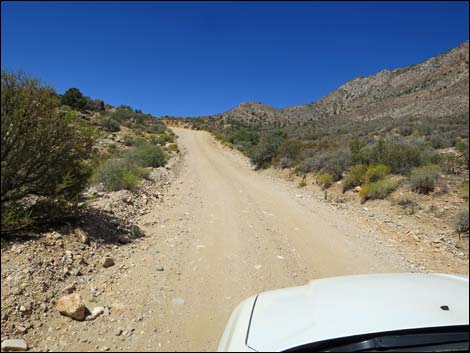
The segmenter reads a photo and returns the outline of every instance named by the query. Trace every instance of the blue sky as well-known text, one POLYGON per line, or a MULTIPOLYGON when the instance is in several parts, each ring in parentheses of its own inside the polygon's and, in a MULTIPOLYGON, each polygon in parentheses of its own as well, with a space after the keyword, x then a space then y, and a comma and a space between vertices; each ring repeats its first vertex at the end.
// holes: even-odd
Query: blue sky
POLYGON ((448 2, 219 2, 2 2, 1 27, 1 53, 2 67, 12 70, 21 69, 51 85, 61 94, 69 87, 78 87, 88 96, 100 98, 113 105, 125 104, 155 115, 194 116, 218 113, 232 108, 241 102, 258 101, 277 107, 309 103, 318 99, 353 78, 372 74, 385 68, 390 69, 413 64, 452 48, 469 38, 468 2, 448 2))

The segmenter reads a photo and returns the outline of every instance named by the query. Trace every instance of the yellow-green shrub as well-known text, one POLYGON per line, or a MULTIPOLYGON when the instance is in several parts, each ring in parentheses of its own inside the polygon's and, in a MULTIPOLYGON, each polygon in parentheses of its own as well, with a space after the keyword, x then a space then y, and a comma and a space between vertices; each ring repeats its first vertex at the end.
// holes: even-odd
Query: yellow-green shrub
POLYGON ((320 185, 324 188, 328 188, 332 185, 334 181, 333 176, 329 173, 323 173, 318 177, 318 181, 320 185))
POLYGON ((383 199, 385 198, 398 187, 399 183, 398 181, 390 178, 386 179, 382 179, 375 182, 369 183, 364 185, 359 192, 359 196, 360 195, 364 201, 368 199, 383 199))
POLYGON ((342 182, 343 188, 343 192, 344 192, 357 186, 361 185, 365 180, 365 175, 367 171, 367 166, 365 165, 359 164, 361 165, 356 165, 352 167, 342 182))
POLYGON ((370 183, 375 182, 386 177, 386 176, 390 174, 391 170, 391 168, 390 167, 383 164, 375 164, 377 165, 370 166, 367 170, 365 174, 365 181, 366 183, 370 183))

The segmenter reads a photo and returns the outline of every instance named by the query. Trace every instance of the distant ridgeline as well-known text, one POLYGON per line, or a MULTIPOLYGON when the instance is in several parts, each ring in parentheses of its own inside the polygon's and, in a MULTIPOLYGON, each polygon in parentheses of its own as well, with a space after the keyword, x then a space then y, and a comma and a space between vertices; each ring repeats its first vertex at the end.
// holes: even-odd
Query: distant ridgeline
POLYGON ((380 163, 389 164, 393 172, 408 174, 414 167, 431 163, 440 164, 439 157, 433 153, 446 148, 455 148, 461 168, 468 167, 469 101, 469 42, 467 41, 453 49, 416 65, 394 70, 384 70, 372 76, 353 79, 318 101, 308 104, 278 109, 259 103, 243 103, 231 110, 217 115, 181 120, 177 124, 188 124, 193 128, 211 131, 221 140, 237 148, 249 156, 257 167, 273 165, 281 167, 294 167, 303 172, 328 172, 338 181, 350 166, 358 163, 369 164, 380 163), (391 156, 393 148, 403 154, 391 156), (400 159, 404 165, 398 166, 400 159))

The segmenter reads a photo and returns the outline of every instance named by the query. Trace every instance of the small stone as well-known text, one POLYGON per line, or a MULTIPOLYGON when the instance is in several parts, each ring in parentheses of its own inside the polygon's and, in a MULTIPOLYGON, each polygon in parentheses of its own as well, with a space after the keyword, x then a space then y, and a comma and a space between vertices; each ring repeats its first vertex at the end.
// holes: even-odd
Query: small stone
POLYGON ((63 292, 67 294, 71 294, 76 291, 76 287, 75 284, 71 284, 73 285, 70 285, 63 289, 63 292))
POLYGON ((156 269, 157 272, 163 272, 164 270, 163 266, 157 266, 156 269))
POLYGON ((184 299, 180 298, 176 298, 172 300, 172 303, 176 305, 183 305, 185 303, 184 299))
POLYGON ((120 328, 119 328, 115 330, 114 333, 115 336, 120 336, 122 334, 123 330, 120 328))
POLYGON ((76 228, 74 232, 80 242, 80 243, 88 245, 90 245, 90 238, 86 232, 81 228, 76 228))
POLYGON ((89 321, 96 319, 99 316, 104 313, 104 307, 100 306, 93 308, 93 309, 90 315, 86 317, 86 320, 89 321))
POLYGON ((104 268, 108 268, 115 265, 115 263, 113 259, 109 257, 105 257, 105 259, 104 259, 102 264, 104 268))
POLYGON ((1 345, 2 352, 3 351, 26 351, 28 350, 28 346, 25 340, 21 339, 8 339, 4 341, 3 341, 1 345))

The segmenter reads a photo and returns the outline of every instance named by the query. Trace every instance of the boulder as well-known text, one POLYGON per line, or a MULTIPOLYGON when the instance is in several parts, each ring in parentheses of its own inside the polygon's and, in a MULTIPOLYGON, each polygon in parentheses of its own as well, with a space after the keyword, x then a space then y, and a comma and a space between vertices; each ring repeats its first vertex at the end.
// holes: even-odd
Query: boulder
POLYGON ((56 307, 59 312, 63 315, 71 318, 78 321, 83 321, 85 318, 87 310, 85 305, 82 300, 82 299, 78 293, 73 293, 59 299, 56 307))

